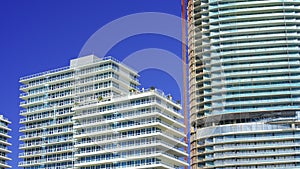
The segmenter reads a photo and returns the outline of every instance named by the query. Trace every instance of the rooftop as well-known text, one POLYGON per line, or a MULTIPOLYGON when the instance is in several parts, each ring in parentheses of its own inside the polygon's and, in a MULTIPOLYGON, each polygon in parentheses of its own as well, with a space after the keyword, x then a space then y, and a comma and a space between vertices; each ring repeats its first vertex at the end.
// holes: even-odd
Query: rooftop
MULTIPOLYGON (((111 56, 100 58, 94 55, 87 55, 89 56, 79 57, 81 58, 72 59, 70 62, 70 66, 63 67, 46 71, 30 75, 26 76, 20 78, 20 82, 32 79, 38 77, 47 75, 58 72, 66 70, 75 69, 73 68, 84 66, 93 64, 109 60, 113 61, 117 63, 121 63, 120 61, 111 56)), ((135 70, 124 65, 127 68, 132 71, 136 72, 135 70)))

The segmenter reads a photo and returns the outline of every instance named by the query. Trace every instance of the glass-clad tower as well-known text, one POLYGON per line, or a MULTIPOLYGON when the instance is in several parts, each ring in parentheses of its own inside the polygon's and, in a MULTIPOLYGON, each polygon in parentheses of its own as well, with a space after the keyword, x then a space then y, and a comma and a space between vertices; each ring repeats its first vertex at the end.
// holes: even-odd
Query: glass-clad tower
POLYGON ((300 27, 300 0, 189 0, 188 4, 189 40, 190 99, 191 117, 191 165, 193 169, 199 168, 216 169, 233 169, 268 168, 285 169, 300 168, 300 127, 299 123, 300 107, 300 27))

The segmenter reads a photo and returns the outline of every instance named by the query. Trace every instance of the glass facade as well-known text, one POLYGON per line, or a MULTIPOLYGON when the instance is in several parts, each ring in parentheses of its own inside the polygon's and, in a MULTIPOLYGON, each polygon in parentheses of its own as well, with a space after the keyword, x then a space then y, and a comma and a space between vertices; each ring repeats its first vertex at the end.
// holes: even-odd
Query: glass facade
POLYGON ((299 39, 300 1, 294 0, 190 0, 188 4, 189 40, 190 92, 191 124, 191 148, 192 168, 276 168, 300 168, 299 164, 297 142, 299 137, 297 123, 300 106, 299 51, 299 39), (239 145, 245 142, 245 145, 252 143, 259 145, 251 150, 241 150, 239 145), (228 134, 214 133, 218 130, 224 130, 230 127, 237 127, 228 134), (287 141, 284 145, 273 140, 275 136, 287 141), (244 128, 261 125, 265 127, 245 131, 244 128), (233 146, 228 151, 224 147, 221 152, 217 147, 233 146), (263 147, 264 143, 273 145, 274 149, 270 149, 267 145, 263 147), (232 142, 228 144, 225 137, 232 138, 232 142), (289 142, 290 135, 294 137, 293 144, 289 142), (277 128, 288 126, 279 133, 277 128), (244 137, 244 141, 239 140, 244 137))

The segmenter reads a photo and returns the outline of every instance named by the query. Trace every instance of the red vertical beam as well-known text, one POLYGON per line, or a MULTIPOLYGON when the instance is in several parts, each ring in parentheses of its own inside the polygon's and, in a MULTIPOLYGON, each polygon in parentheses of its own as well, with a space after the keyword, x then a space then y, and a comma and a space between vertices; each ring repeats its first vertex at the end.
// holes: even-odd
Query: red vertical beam
MULTIPOLYGON (((185 0, 183 0, 181 1, 181 5, 182 27, 182 59, 183 77, 183 106, 184 118, 185 130, 184 128, 185 137, 184 139, 186 144, 188 144, 188 117, 187 98, 187 68, 186 61, 187 63, 186 48, 186 9, 186 5, 185 0)), ((188 157, 185 157, 185 161, 188 162, 188 157)), ((188 152, 188 148, 186 146, 185 151, 186 152, 188 152)), ((188 169, 188 167, 185 167, 185 169, 188 169)))

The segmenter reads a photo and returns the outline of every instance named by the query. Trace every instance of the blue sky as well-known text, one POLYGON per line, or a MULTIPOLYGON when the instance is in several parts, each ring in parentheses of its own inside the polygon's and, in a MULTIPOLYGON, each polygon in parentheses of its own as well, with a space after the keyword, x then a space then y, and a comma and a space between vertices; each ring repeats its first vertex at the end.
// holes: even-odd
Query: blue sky
MULTIPOLYGON (((19 130, 19 101, 19 79, 20 77, 68 65, 70 59, 76 58, 84 44, 93 33, 106 24, 120 17, 140 12, 162 12, 175 15, 180 16, 181 12, 181 2, 177 0, 90 0, 86 1, 80 0, 73 1, 69 0, 63 0, 59 1, 47 0, 40 1, 36 0, 19 1, 13 0, 2 0, 0 6, 0 19, 1 23, 0 30, 0 54, 1 58, 0 75, 2 79, 0 84, 1 100, 0 112, 12 122, 11 128, 14 130, 11 133, 13 137, 10 141, 12 142, 13 146, 9 148, 14 152, 9 156, 14 160, 10 163, 14 169, 17 169, 18 155, 18 139, 20 135, 19 130)), ((117 44, 109 51, 108 55, 111 55, 120 60, 134 52, 140 50, 147 48, 158 48, 170 51, 180 57, 181 53, 181 43, 173 39, 160 35, 146 34, 134 36, 124 40, 117 44)), ((140 72, 141 77, 140 80, 144 87, 156 86, 158 88, 162 89, 167 93, 172 93, 175 99, 179 100, 179 89, 174 79, 162 71, 150 69, 145 71, 140 72)))

